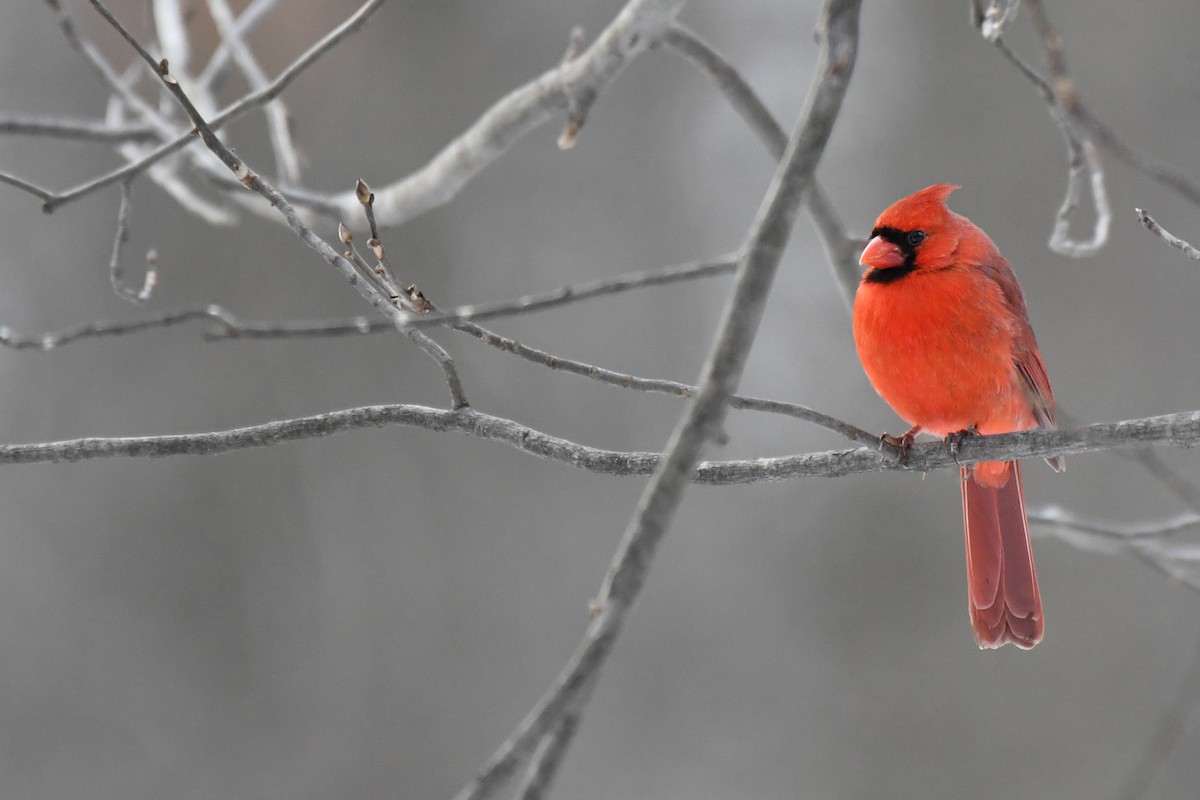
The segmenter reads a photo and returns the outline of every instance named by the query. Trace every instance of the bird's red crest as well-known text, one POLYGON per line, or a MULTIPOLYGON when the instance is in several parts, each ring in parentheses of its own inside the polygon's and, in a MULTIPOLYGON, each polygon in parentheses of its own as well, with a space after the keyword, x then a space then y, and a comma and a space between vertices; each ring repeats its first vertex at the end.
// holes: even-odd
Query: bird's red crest
POLYGON ((875 225, 890 227, 905 231, 930 226, 931 223, 944 222, 951 214, 945 204, 946 198, 961 186, 950 184, 934 184, 919 191, 892 204, 878 218, 875 225))

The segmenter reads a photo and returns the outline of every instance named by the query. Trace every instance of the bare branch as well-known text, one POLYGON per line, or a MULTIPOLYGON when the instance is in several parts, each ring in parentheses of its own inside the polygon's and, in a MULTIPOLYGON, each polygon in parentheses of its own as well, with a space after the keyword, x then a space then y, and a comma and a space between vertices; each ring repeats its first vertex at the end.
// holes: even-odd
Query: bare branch
POLYGON ((1200 260, 1200 251, 1184 240, 1175 236, 1163 228, 1142 208, 1134 208, 1140 221, 1149 231, 1162 239, 1171 246, 1178 249, 1191 259, 1200 260))
MULTIPOLYGON (((221 36, 221 41, 228 46, 235 62, 253 90, 262 90, 270 83, 266 74, 242 38, 241 30, 226 0, 207 0, 209 11, 221 36)), ((268 127, 268 131, 275 157, 277 179, 288 184, 298 183, 300 179, 300 158, 291 136, 287 109, 282 100, 276 98, 264 106, 268 127)))
POLYGON ((153 259, 148 259, 148 267, 145 273, 142 287, 134 290, 125 284, 121 261, 124 244, 127 240, 132 208, 132 195, 130 181, 124 181, 121 186, 121 197, 118 214, 117 226, 109 265, 110 283, 117 296, 139 305, 149 300, 157 284, 157 270, 153 259))
MULTIPOLYGON (((244 41, 254 28, 270 14, 278 4, 278 0, 253 0, 237 19, 230 33, 235 39, 244 41)), ((232 55, 232 44, 223 38, 215 49, 208 63, 195 80, 197 85, 207 90, 222 79, 232 55)))
POLYGON ((83 340, 117 336, 150 330, 166 328, 200 319, 217 322, 222 328, 235 327, 239 324, 234 316, 218 305, 195 305, 169 310, 137 320, 126 322, 89 322, 58 331, 34 335, 18 334, 7 326, 0 326, 0 345, 16 350, 29 350, 48 351, 83 340))
POLYGON ((288 224, 304 243, 317 252, 330 264, 339 270, 361 295, 391 319, 404 334, 437 363, 445 375, 454 409, 467 407, 467 400, 453 360, 443 348, 423 333, 405 326, 410 316, 393 305, 391 298, 382 293, 373 281, 364 280, 352 262, 342 256, 305 226, 296 211, 278 191, 223 144, 170 73, 167 61, 155 63, 153 57, 123 26, 99 0, 89 0, 96 9, 159 75, 164 86, 183 108, 207 147, 245 186, 263 197, 284 216, 288 224))
POLYGON ((1046 526, 1056 537, 1080 550, 1110 554, 1117 553, 1131 553, 1152 567, 1195 591, 1200 592, 1200 571, 1196 568, 1200 558, 1200 546, 1172 541, 1174 536, 1200 525, 1200 515, 1189 513, 1164 522, 1124 526, 1083 520, 1064 510, 1053 507, 1029 514, 1030 521, 1046 526))
POLYGON ((665 285, 732 273, 736 267, 736 256, 731 254, 710 260, 691 262, 644 271, 628 273, 614 277, 568 285, 546 292, 526 295, 508 300, 460 306, 410 321, 413 326, 424 327, 467 320, 480 321, 545 310, 589 299, 617 294, 640 288, 665 285))
POLYGON ((139 142, 154 139, 156 134, 151 126, 144 124, 135 124, 112 126, 103 121, 29 116, 15 116, 7 115, 0 117, 0 134, 10 134, 94 141, 99 142, 117 142, 126 141, 139 142))
MULTIPOLYGON (((675 22, 664 35, 664 41, 712 78, 728 101, 757 135, 775 160, 781 158, 787 143, 787 135, 751 87, 734 67, 711 46, 683 25, 675 22)), ((857 258, 866 242, 847 235, 828 197, 818 181, 814 179, 805 199, 805 205, 817 228, 827 252, 836 279, 848 306, 852 306, 861 273, 857 258)))
POLYGON ((1068 174, 1068 187, 1062 204, 1056 215, 1055 224, 1048 245, 1053 250, 1064 255, 1077 258, 1093 255, 1107 243, 1111 225, 1112 215, 1106 191, 1102 166, 1092 141, 1084 140, 1082 144, 1083 159, 1077 163, 1072 161, 1068 174), (1077 207, 1085 172, 1087 176, 1095 211, 1095 219, 1092 238, 1086 241, 1073 240, 1069 235, 1070 214, 1077 207))
MULTIPOLYGON (((360 29, 384 0, 366 0, 353 15, 313 45, 291 64, 264 89, 248 94, 209 119, 208 126, 216 130, 280 95, 299 75, 350 34, 360 29)), ((49 212, 111 184, 142 173, 155 164, 193 142, 195 135, 191 130, 163 144, 136 161, 60 193, 51 192, 15 178, 0 174, 0 180, 22 189, 44 200, 43 210, 49 212)))
MULTIPOLYGON (((751 229, 738 267, 737 278, 706 365, 696 400, 682 417, 670 439, 664 459, 648 483, 593 606, 595 612, 586 635, 552 687, 491 758, 484 771, 457 795, 458 800, 475 800, 490 796, 545 737, 557 729, 566 717, 579 714, 586 703, 628 611, 639 592, 658 544, 668 529, 704 446, 719 431, 762 315, 769 289, 803 194, 808 187, 839 110, 855 62, 859 0, 831 0, 823 7, 819 28, 821 55, 801 120, 751 229)), ((552 767, 539 759, 532 768, 546 773, 552 767)), ((549 745, 539 750, 543 757, 557 749, 549 745)))
MULTIPOLYGON (((58 0, 48 0, 65 37, 74 49, 78 51, 112 92, 109 105, 108 121, 115 124, 124 122, 124 108, 132 109, 142 121, 150 125, 161 138, 170 138, 177 133, 176 124, 161 113, 133 89, 135 79, 123 77, 94 44, 80 36, 70 15, 58 0)), ((198 194, 177 175, 177 158, 149 167, 149 177, 182 206, 214 225, 228 226, 237 223, 236 215, 198 194)), ((130 141, 120 144, 119 150, 127 160, 134 161, 146 151, 130 141)), ((201 169, 211 172, 216 168, 206 160, 196 160, 193 155, 193 162, 201 169)), ((176 26, 169 20, 173 12, 163 7, 164 25, 169 29, 176 26)), ((177 34, 167 31, 170 36, 177 38, 177 34)))
POLYGON ((1104 184, 1104 176, 1099 158, 1090 142, 1079 137, 1060 98, 1053 87, 1009 48, 1001 37, 991 40, 997 48, 1030 82, 1042 97, 1068 148, 1068 184, 1064 199, 1056 215, 1055 222, 1048 245, 1054 251, 1072 257, 1085 257, 1093 254, 1106 244, 1111 226, 1111 212, 1104 184), (1089 178, 1088 182, 1095 209, 1095 219, 1092 238, 1083 242, 1072 240, 1069 235, 1069 215, 1077 206, 1082 191, 1081 186, 1085 173, 1089 178))
POLYGON ((1192 203, 1200 205, 1200 187, 1165 163, 1136 150, 1124 142, 1112 129, 1095 117, 1083 103, 1073 79, 1067 69, 1060 36, 1050 22, 1041 0, 1025 0, 1042 41, 1055 92, 1067 115, 1082 128, 1088 131, 1101 146, 1130 166, 1172 189, 1192 203))
MULTIPOLYGON (((280 444, 368 428, 403 426, 462 433, 506 444, 522 452, 596 473, 623 476, 650 475, 661 461, 661 454, 597 449, 546 434, 507 419, 484 414, 473 409, 448 410, 412 405, 385 405, 354 408, 217 432, 143 437, 87 438, 41 443, 0 445, 0 464, 52 463, 121 457, 148 458, 184 455, 211 455, 280 444)), ((941 442, 912 444, 903 465, 882 458, 874 447, 742 460, 701 462, 691 479, 697 484, 717 486, 744 485, 887 471, 923 473, 980 461, 1090 453, 1137 445, 1196 446, 1200 441, 1200 410, 1118 422, 1100 423, 1074 430, 1038 430, 1009 434, 974 437, 962 446, 976 450, 969 460, 960 452, 957 460, 941 442)))
POLYGON ((580 713, 567 713, 556 727, 542 738, 530 761, 530 764, 515 794, 517 800, 541 800, 547 796, 561 762, 574 737, 580 722, 580 713))
MULTIPOLYGON (((686 0, 630 0, 615 19, 584 52, 503 97, 421 169, 395 183, 376 189, 376 210, 381 225, 397 225, 451 200, 472 178, 511 147, 522 136, 566 108, 574 115, 584 113, 604 89, 633 59, 657 42, 686 0)), ((350 218, 359 204, 353 192, 330 194, 290 192, 296 200, 339 219, 350 218)))

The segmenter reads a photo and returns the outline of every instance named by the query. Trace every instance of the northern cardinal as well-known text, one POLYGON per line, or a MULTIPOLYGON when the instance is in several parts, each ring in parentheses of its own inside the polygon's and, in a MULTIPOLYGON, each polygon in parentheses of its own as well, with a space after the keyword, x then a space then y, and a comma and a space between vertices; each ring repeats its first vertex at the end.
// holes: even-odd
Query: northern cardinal
MULTIPOLYGON (((968 219, 949 210, 944 201, 959 186, 933 185, 893 204, 879 216, 859 262, 866 267, 857 291, 852 320, 856 347, 865 372, 877 392, 912 429, 899 440, 905 447, 920 430, 943 437, 974 433, 986 434, 1055 427, 1055 407, 1051 387, 1014 272, 989 237, 968 219)), ((996 648, 1010 642, 1023 649, 1033 648, 1044 636, 1043 609, 1033 559, 1018 461, 979 463, 961 470, 970 617, 980 648, 996 648)), ((1064 468, 1061 457, 1046 459, 1057 472, 1064 468)))

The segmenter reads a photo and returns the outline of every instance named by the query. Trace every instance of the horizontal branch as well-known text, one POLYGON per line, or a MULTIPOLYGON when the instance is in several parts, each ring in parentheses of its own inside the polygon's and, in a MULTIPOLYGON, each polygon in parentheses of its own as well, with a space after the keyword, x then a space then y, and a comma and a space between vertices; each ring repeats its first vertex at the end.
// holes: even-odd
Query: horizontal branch
MULTIPOLYGON (((0 445, 0 464, 55 463, 118 457, 151 458, 181 455, 212 455, 315 438, 357 430, 395 426, 415 427, 441 432, 456 432, 503 443, 528 454, 598 473, 625 476, 651 475, 661 458, 659 453, 614 451, 590 447, 532 429, 517 422, 470 409, 446 410, 414 405, 385 405, 354 408, 216 432, 111 438, 92 437, 44 443, 0 445)), ((1200 440, 1200 414, 1199 410, 1117 422, 1100 423, 1073 430, 1042 430, 966 438, 961 442, 957 458, 940 442, 913 444, 902 465, 885 458, 877 450, 864 448, 755 459, 702 462, 696 470, 693 482, 711 485, 738 485, 891 470, 927 472, 981 461, 1077 454, 1138 445, 1195 446, 1200 440)))
POLYGON ((34 116, 7 115, 0 117, 0 134, 26 135, 47 138, 86 140, 100 142, 145 141, 155 138, 155 131, 151 126, 144 124, 112 125, 102 120, 95 120, 34 116))

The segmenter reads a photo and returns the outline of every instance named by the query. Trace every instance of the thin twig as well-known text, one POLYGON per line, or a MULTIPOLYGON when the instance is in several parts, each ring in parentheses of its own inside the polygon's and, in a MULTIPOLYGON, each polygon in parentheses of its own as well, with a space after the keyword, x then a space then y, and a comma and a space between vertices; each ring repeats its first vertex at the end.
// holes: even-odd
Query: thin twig
POLYGON ((171 327, 197 320, 207 320, 217 322, 221 329, 236 328, 239 324, 234 316, 218 305, 197 305, 168 310, 137 320, 125 322, 113 322, 99 321, 85 323, 61 330, 33 335, 18 334, 7 326, 0 326, 0 345, 15 350, 49 351, 80 341, 124 335, 144 331, 171 327))
POLYGON ((545 310, 589 299, 617 294, 636 289, 700 279, 733 273, 737 265, 736 255, 731 254, 704 261, 696 261, 563 286, 553 290, 495 302, 464 305, 410 321, 413 326, 424 327, 467 320, 480 321, 545 310))
MULTIPOLYGON (((226 0, 207 0, 209 11, 223 43, 228 46, 235 62, 252 90, 261 90, 269 84, 269 79, 242 37, 242 27, 238 25, 226 0)), ((277 179, 287 184, 297 184, 300 179, 300 158, 290 131, 288 110, 281 99, 274 99, 264 106, 270 140, 275 157, 277 179)))
POLYGON ((320 254, 326 262, 338 269, 363 297, 390 318, 403 333, 440 366, 447 381, 453 407, 458 410, 468 404, 455 364, 446 350, 420 331, 405 328, 410 316, 396 308, 389 297, 380 292, 372 281, 363 280, 353 263, 338 253, 305 225, 295 210, 278 191, 221 142, 170 72, 167 61, 155 63, 153 57, 99 0, 89 0, 93 6, 158 74, 163 84, 184 110, 208 149, 249 189, 264 197, 286 219, 287 223, 306 245, 320 254))
POLYGON ((547 797, 561 762, 570 746, 580 723, 580 713, 567 713, 555 728, 543 737, 530 760, 530 764, 514 795, 519 800, 542 800, 547 797))
POLYGON ((144 275, 143 286, 139 289, 130 288, 125 282, 122 261, 122 250, 127 239, 132 209, 132 192, 129 180, 121 183, 121 198, 119 207, 117 224, 109 267, 110 282, 115 294, 123 299, 136 304, 142 304, 149 300, 157 284, 157 271, 153 260, 148 260, 148 267, 144 275))
MULTIPOLYGON (((658 42, 662 34, 681 9, 686 0, 629 0, 610 25, 578 57, 557 66, 500 99, 460 135, 448 143, 429 163, 403 179, 375 190, 377 198, 375 208, 381 226, 395 226, 452 200, 469 181, 511 147, 521 137, 566 109, 570 112, 588 108, 602 91, 631 61, 658 42)), ((297 203, 302 203, 336 219, 349 219, 355 213, 359 202, 352 191, 329 194, 288 190, 297 203)))
MULTIPOLYGON (((221 81, 232 56, 232 45, 223 38, 216 47, 209 61, 196 78, 197 85, 208 91, 221 81)), ((278 0, 253 0, 236 20, 234 28, 229 32, 238 40, 244 40, 261 21, 265 20, 278 4, 278 0)))
POLYGON ((1200 206, 1200 187, 1162 161, 1138 151, 1124 142, 1111 128, 1094 116, 1083 103, 1079 92, 1066 66, 1061 37, 1051 23, 1041 0, 1025 0, 1042 42, 1055 93, 1068 116, 1082 128, 1088 131, 1098 144, 1133 168, 1172 189, 1193 203, 1200 206))
MULTIPOLYGON (((160 138, 168 139, 177 133, 177 124, 134 91, 135 79, 123 77, 94 44, 80 35, 70 14, 58 0, 47 0, 67 41, 89 63, 93 70, 112 92, 107 118, 110 123, 124 123, 124 109, 132 109, 140 120, 152 126, 160 138)), ((237 222, 236 215, 198 193, 177 176, 178 159, 173 158, 149 167, 148 176, 184 208, 196 214, 212 225, 228 226, 237 222)), ((123 142, 118 149, 127 161, 135 161, 146 152, 144 148, 131 142, 123 142)), ((190 154, 191 161, 200 169, 214 174, 217 168, 209 161, 190 154)), ((167 20, 164 24, 169 28, 175 27, 169 20, 176 12, 164 7, 160 16, 167 20)), ((176 38, 175 34, 168 32, 169 37, 176 38)))
POLYGON ((1031 523, 1043 525, 1058 538, 1079 550, 1109 554, 1118 553, 1130 553, 1158 571, 1194 591, 1200 592, 1200 576, 1195 565, 1200 553, 1195 545, 1175 542, 1175 537, 1200 525, 1200 515, 1188 513, 1168 521, 1124 526, 1081 519, 1070 513, 1055 507, 1029 513, 1031 523))
POLYGON ((1068 183, 1064 198, 1057 213, 1048 246, 1055 251, 1071 257, 1082 257, 1092 255, 1107 243, 1111 225, 1111 209, 1107 198, 1101 162, 1091 143, 1078 135, 1061 98, 1053 87, 1009 48, 1002 38, 996 37, 991 41, 995 46, 1037 90, 1065 141, 1068 151, 1068 183), (1070 214, 1077 207, 1085 174, 1095 209, 1095 220, 1091 239, 1086 241, 1071 240, 1069 233, 1070 214))
POLYGON ((1140 221, 1149 231, 1165 241, 1169 245, 1179 250, 1191 259, 1200 260, 1200 251, 1184 240, 1175 236, 1163 228, 1144 209, 1134 208, 1140 221))
POLYGON ((0 117, 0 134, 24 135, 93 141, 106 143, 126 141, 139 142, 153 140, 156 136, 155 131, 151 126, 144 124, 132 124, 117 126, 110 125, 104 121, 47 117, 17 116, 8 115, 0 117))
MULTIPOLYGON (((360 29, 384 0, 366 0, 353 15, 323 37, 296 59, 265 88, 248 94, 219 112, 208 120, 209 127, 216 130, 280 95, 296 78, 350 34, 360 29)), ((194 142, 195 132, 188 131, 163 144, 136 161, 59 193, 51 192, 11 176, 0 174, 0 180, 23 189, 44 201, 43 209, 49 212, 111 184, 142 173, 158 162, 194 142)))

